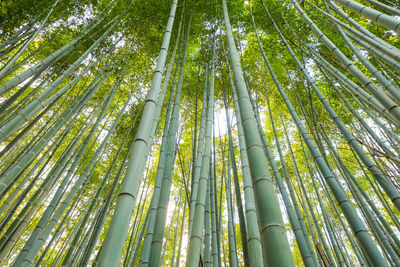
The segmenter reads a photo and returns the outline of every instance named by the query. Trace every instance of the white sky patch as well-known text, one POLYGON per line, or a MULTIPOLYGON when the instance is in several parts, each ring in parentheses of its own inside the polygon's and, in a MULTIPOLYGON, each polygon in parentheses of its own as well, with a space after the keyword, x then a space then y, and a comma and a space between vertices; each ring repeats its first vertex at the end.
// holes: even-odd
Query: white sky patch
MULTIPOLYGON (((222 136, 228 134, 227 123, 226 118, 225 109, 221 108, 214 111, 214 115, 215 125, 214 123, 215 129, 215 135, 218 136, 222 136)), ((232 122, 231 125, 232 127, 232 122)))

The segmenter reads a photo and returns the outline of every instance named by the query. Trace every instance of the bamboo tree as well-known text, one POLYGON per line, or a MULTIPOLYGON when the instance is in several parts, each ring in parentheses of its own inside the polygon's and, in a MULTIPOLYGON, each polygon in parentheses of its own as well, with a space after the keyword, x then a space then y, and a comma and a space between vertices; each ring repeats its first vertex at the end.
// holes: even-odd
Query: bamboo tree
POLYGON ((179 123, 179 112, 182 88, 183 84, 183 77, 190 31, 191 17, 189 18, 184 47, 180 64, 180 74, 177 86, 173 110, 171 115, 170 122, 168 129, 168 135, 165 159, 165 166, 162 177, 160 194, 155 221, 154 235, 152 240, 152 244, 150 253, 149 264, 151 266, 160 266, 162 262, 159 261, 162 247, 162 239, 164 232, 167 214, 167 208, 169 200, 171 187, 172 183, 173 167, 175 160, 175 150, 177 134, 179 123))
MULTIPOLYGON (((149 209, 149 224, 147 227, 146 234, 141 255, 140 263, 147 264, 149 261, 151 245, 152 240, 154 232, 154 227, 156 216, 157 205, 158 205, 162 179, 165 166, 166 150, 168 138, 169 129, 170 121, 170 115, 172 107, 172 100, 175 93, 175 84, 176 78, 179 68, 179 58, 178 60, 174 76, 172 81, 171 88, 170 96, 165 117, 164 132, 161 143, 159 160, 157 170, 156 181, 154 186, 154 190, 152 200, 149 209)), ((175 53, 177 49, 178 41, 179 37, 175 44, 174 52, 170 62, 169 68, 172 68, 172 64, 175 57, 175 53)), ((163 86, 167 84, 165 79, 163 86)), ((183 16, 181 20, 180 27, 181 27, 183 16)), ((181 33, 179 31, 178 35, 181 33)))
POLYGON ((1 95, 10 90, 30 77, 42 69, 42 67, 48 67, 52 63, 61 57, 66 55, 72 51, 74 47, 83 37, 94 29, 102 20, 98 20, 99 15, 94 18, 94 20, 85 28, 84 28, 81 34, 61 48, 54 52, 43 60, 10 80, 0 85, 0 95, 1 95))
POLYGON ((209 71, 207 66, 205 70, 205 75, 206 75, 204 84, 202 102, 201 116, 200 123, 199 136, 198 140, 197 149, 192 175, 191 193, 189 211, 189 233, 191 232, 193 221, 194 212, 196 204, 198 188, 203 154, 205 138, 205 134, 207 114, 207 96, 209 85, 208 83, 209 79, 209 71))
MULTIPOLYGON (((206 196, 205 200, 204 217, 204 242, 203 240, 204 246, 203 255, 204 266, 210 267, 211 265, 211 245, 210 247, 211 239, 210 216, 210 179, 208 179, 207 182, 206 196)), ((209 175, 211 175, 211 170, 209 170, 209 175)), ((210 168, 211 166, 211 160, 210 162, 210 168)))
POLYGON ((397 104, 393 101, 385 94, 381 93, 378 87, 363 73, 340 51, 323 33, 307 15, 303 11, 296 1, 292 1, 293 5, 302 17, 321 40, 343 64, 347 66, 347 70, 353 74, 382 104, 395 118, 399 123, 400 119, 400 109, 397 104))
MULTIPOLYGON (((231 174, 230 176, 231 168, 231 164, 229 160, 228 163, 227 170, 224 170, 225 175, 224 175, 226 187, 226 201, 228 217, 228 228, 229 250, 229 265, 232 266, 238 266, 237 251, 237 247, 235 237, 234 223, 232 201, 231 182, 231 174)), ((232 151, 228 150, 228 157, 229 159, 229 154, 232 151)), ((224 151, 223 154, 225 154, 224 151)))
POLYGON ((265 62, 268 68, 276 86, 278 89, 288 109, 308 147, 312 154, 325 179, 333 193, 349 223, 355 235, 371 261, 375 264, 383 266, 387 265, 381 254, 369 235, 364 225, 357 215, 346 194, 341 185, 337 182, 327 164, 323 159, 322 156, 313 142, 310 137, 287 96, 276 77, 276 76, 271 67, 268 60, 262 50, 261 50, 265 62))
POLYGON ((92 86, 89 86, 68 108, 51 128, 50 130, 46 132, 36 144, 30 149, 30 153, 25 155, 18 163, 18 165, 7 172, 3 174, 3 178, 0 184, 0 193, 3 193, 9 185, 13 183, 15 179, 23 168, 27 166, 31 161, 34 156, 38 154, 49 141, 52 136, 63 126, 64 122, 69 120, 75 113, 75 112, 80 110, 89 100, 100 86, 106 77, 102 77, 97 83, 92 86))
MULTIPOLYGON (((253 185, 252 187, 250 172, 248 164, 248 160, 245 146, 245 142, 243 134, 243 129, 238 105, 238 101, 235 89, 230 74, 229 79, 231 87, 233 98, 235 112, 237 123, 241 161, 243 181, 244 187, 245 203, 246 211, 246 218, 248 233, 247 239, 249 250, 249 258, 250 266, 259 266, 263 264, 262 254, 262 250, 256 212, 255 207, 253 185)), ((227 64, 227 68, 229 72, 229 67, 227 64)))
POLYGON ((211 66, 209 92, 208 96, 207 117, 205 130, 204 145, 202 156, 201 166, 196 201, 195 208, 193 212, 193 223, 189 235, 189 244, 187 254, 186 266, 198 266, 200 258, 200 251, 202 240, 202 235, 204 227, 204 211, 205 207, 206 191, 208 180, 211 149, 211 137, 213 121, 214 97, 214 67, 215 60, 213 55, 211 66))
POLYGON ((293 266, 293 261, 286 236, 278 201, 274 191, 274 186, 269 174, 267 161, 264 156, 261 142, 249 99, 247 90, 237 55, 236 47, 235 47, 227 9, 225 0, 222 1, 223 5, 226 31, 228 39, 228 50, 232 64, 233 76, 234 76, 240 111, 249 161, 249 165, 252 178, 257 212, 259 223, 260 233, 263 246, 263 252, 267 265, 273 266, 279 263, 282 266, 293 266))
MULTIPOLYGON (((51 220, 45 228, 36 226, 38 230, 36 235, 31 235, 30 240, 27 242, 23 251, 26 252, 19 255, 14 264, 21 266, 31 265, 36 254, 40 249, 48 235, 50 235, 52 229, 62 215, 64 211, 68 206, 69 202, 71 201, 78 190, 81 186, 80 193, 88 183, 89 172, 91 171, 99 156, 102 154, 107 143, 122 116, 123 112, 119 112, 119 115, 113 123, 109 130, 107 135, 101 143, 93 156, 90 161, 85 168, 83 172, 79 176, 77 180, 73 186, 60 204, 60 206, 54 214, 50 217, 47 217, 51 220)), ((122 111, 126 108, 129 102, 129 98, 128 100, 122 109, 122 111)))
POLYGON ((171 267, 178 266, 180 261, 180 255, 182 240, 182 238, 184 230, 184 225, 186 212, 187 202, 186 198, 185 197, 183 210, 182 213, 181 220, 180 222, 178 218, 175 230, 174 243, 173 248, 173 252, 170 265, 171 267), (180 233, 179 240, 179 244, 178 253, 176 253, 176 248, 178 237, 178 233, 180 233), (179 222, 182 225, 180 226, 179 227, 179 222), (176 261, 176 266, 175 263, 175 259, 176 261), (175 254, 177 254, 176 256, 175 258, 175 254), (180 231, 179 229, 180 227, 180 231))
MULTIPOLYGON (((246 223, 244 215, 242 202, 241 199, 240 188, 238 174, 234 152, 233 141, 232 134, 230 130, 228 130, 228 142, 230 154, 230 160, 232 164, 232 168, 234 180, 234 184, 237 208, 238 211, 240 228, 242 249, 245 265, 249 265, 248 252, 247 243, 248 237, 247 239, 246 223)), ((228 109, 225 89, 224 92, 224 100, 226 120, 227 125, 227 129, 231 129, 229 120, 228 109)))
POLYGON ((315 84, 311 79, 305 68, 299 61, 284 38, 282 34, 280 35, 286 46, 302 72, 304 76, 309 84, 329 113, 344 136, 346 140, 353 148, 360 157, 360 158, 367 167, 374 178, 382 187, 389 196, 397 208, 400 209, 400 194, 391 184, 387 177, 382 174, 377 167, 365 153, 348 130, 344 124, 326 100, 325 98, 315 84))
MULTIPOLYGON (((74 238, 71 242, 71 245, 65 254, 66 255, 64 259, 63 260, 62 265, 67 265, 67 267, 70 263, 70 260, 73 255, 73 252, 76 247, 77 242, 81 237, 81 235, 84 229, 85 226, 86 228, 86 223, 89 219, 90 215, 94 208, 94 207, 98 201, 99 196, 106 185, 107 180, 109 179, 103 179, 102 183, 101 183, 99 188, 97 188, 96 194, 92 196, 91 204, 87 210, 86 209, 86 214, 84 218, 80 224, 80 226, 76 233, 74 238)), ((119 147, 117 152, 114 158, 105 175, 105 177, 109 177, 111 173, 117 162, 118 156, 119 156, 124 145, 135 123, 132 123, 128 131, 128 133, 119 147)))
POLYGON ((16 54, 14 54, 12 58, 1 68, 0 73, 0 81, 4 76, 7 72, 8 72, 10 68, 16 61, 27 48, 33 41, 38 34, 46 24, 46 23, 50 16, 53 12, 59 1, 55 1, 47 15, 44 20, 41 24, 25 43, 23 47, 20 48, 16 54))
POLYGON ((369 19, 386 28, 387 29, 395 31, 396 33, 400 33, 400 29, 398 29, 400 25, 400 22, 390 16, 366 6, 350 0, 344 1, 346 0, 334 0, 337 2, 357 13, 369 19))
POLYGON ((135 139, 132 144, 132 154, 128 163, 128 167, 123 184, 122 184, 112 221, 104 243, 104 248, 98 262, 100 266, 117 266, 122 250, 127 231, 128 231, 130 217, 134 206, 140 178, 142 174, 147 156, 150 146, 148 138, 151 134, 153 119, 154 117, 157 122, 159 118, 153 115, 156 108, 160 87, 162 73, 165 63, 176 9, 177 4, 177 0, 174 0, 171 8, 170 17, 167 25, 167 29, 164 35, 163 45, 158 58, 156 69, 154 73, 150 89, 145 102, 142 118, 139 124, 135 139), (142 156, 146 153, 146 158, 142 156))

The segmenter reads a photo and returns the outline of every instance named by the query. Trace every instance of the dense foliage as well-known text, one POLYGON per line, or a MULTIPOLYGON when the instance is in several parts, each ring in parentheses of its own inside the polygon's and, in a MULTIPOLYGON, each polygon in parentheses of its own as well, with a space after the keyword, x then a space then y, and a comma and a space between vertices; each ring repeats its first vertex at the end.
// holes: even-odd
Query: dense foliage
POLYGON ((400 10, 398 1, 380 0, 265 1, 218 0, 91 0, 77 1, 55 0, 3 0, 0 4, 0 263, 6 266, 88 266, 145 266, 212 266, 400 266, 400 75, 400 10))

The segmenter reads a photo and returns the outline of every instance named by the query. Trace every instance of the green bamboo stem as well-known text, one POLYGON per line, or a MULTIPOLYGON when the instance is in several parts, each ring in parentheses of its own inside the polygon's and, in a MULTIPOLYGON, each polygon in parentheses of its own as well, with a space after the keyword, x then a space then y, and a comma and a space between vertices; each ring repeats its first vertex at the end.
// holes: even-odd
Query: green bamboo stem
MULTIPOLYGON (((210 205, 211 227, 211 261, 212 265, 218 267, 219 265, 218 254, 219 256, 219 249, 217 239, 218 234, 217 231, 217 220, 216 207, 217 207, 215 202, 216 198, 216 193, 217 191, 215 187, 216 183, 215 182, 216 178, 214 174, 215 159, 215 155, 214 157, 213 156, 214 160, 210 160, 210 183, 209 181, 210 187, 209 191, 210 197, 210 205)), ((215 151, 215 143, 214 145, 214 153, 215 151)))
POLYGON ((318 58, 319 62, 335 77, 342 83, 351 91, 353 95, 357 96, 360 100, 370 105, 386 119, 390 122, 396 125, 398 124, 396 121, 378 101, 374 97, 370 95, 355 83, 348 78, 342 73, 336 69, 318 54, 311 50, 310 50, 313 55, 318 58))
POLYGON ((304 12, 300 6, 298 5, 296 1, 292 0, 294 6, 301 16, 307 23, 319 38, 345 66, 347 70, 351 73, 370 91, 387 110, 391 114, 394 116, 397 122, 400 122, 400 107, 385 94, 383 94, 379 88, 362 72, 341 52, 333 43, 330 39, 325 36, 325 35, 315 24, 304 12))
POLYGON ((389 30, 393 30, 395 32, 399 34, 400 32, 400 22, 394 18, 390 16, 378 11, 361 4, 350 0, 334 0, 337 2, 341 4, 345 7, 375 22, 379 25, 389 30))
POLYGON ((184 229, 183 225, 184 225, 186 211, 187 203, 188 203, 185 197, 183 201, 184 202, 184 206, 183 209, 182 214, 179 218, 178 216, 177 222, 175 228, 174 238, 173 247, 173 253, 171 257, 171 259, 170 266, 173 267, 175 266, 175 259, 177 263, 180 261, 180 253, 182 236, 184 229), (178 233, 180 233, 181 234, 179 238, 179 244, 178 253, 176 253, 176 248, 177 244, 178 237, 178 233), (181 225, 183 227, 180 227, 180 223, 181 225), (176 254, 178 255, 175 257, 176 254))
MULTIPOLYGON (((237 247, 235 237, 234 217, 233 215, 234 211, 232 205, 231 179, 231 162, 228 160, 227 168, 225 178, 226 190, 225 188, 226 197, 226 201, 228 217, 228 222, 227 220, 228 228, 229 251, 229 266, 237 267, 238 265, 237 252, 237 247)), ((228 154, 227 156, 229 160, 229 154, 232 152, 229 150, 227 152, 228 154)))
MULTIPOLYGON (((179 244, 178 248, 178 252, 176 258, 176 263, 175 267, 179 267, 180 265, 181 259, 181 252, 183 240, 183 236, 185 227, 186 210, 188 203, 187 199, 184 203, 184 208, 183 212, 181 225, 180 230, 179 244)), ((171 265, 171 267, 174 267, 173 262, 172 260, 171 265)))
MULTIPOLYGON (((279 157, 282 165, 283 171, 285 178, 287 187, 288 187, 290 198, 293 204, 294 210, 298 220, 298 224, 300 225, 303 236, 304 234, 304 239, 309 252, 312 258, 314 266, 318 266, 317 260, 315 254, 308 236, 307 230, 304 223, 303 217, 295 196, 292 184, 286 164, 283 155, 276 129, 273 117, 269 99, 269 95, 266 87, 264 84, 265 92, 270 119, 275 139, 276 146, 278 150, 279 157)), ((265 73, 264 75, 264 81, 265 79, 265 73)), ((257 31, 256 36, 258 37, 257 31)))
MULTIPOLYGON (((348 183, 360 206, 365 206, 367 203, 371 209, 382 225, 386 231, 395 243, 397 247, 400 247, 400 241, 386 220, 379 211, 374 203, 358 182, 356 178, 352 174, 341 158, 331 144, 327 140, 325 134, 322 134, 329 149, 333 155, 343 173, 343 176, 347 178, 348 183)), ((369 210, 368 206, 365 208, 369 210)), ((366 211, 370 214, 372 212, 366 211)))
POLYGON ((189 234, 189 243, 187 252, 186 267, 197 267, 199 263, 201 246, 204 227, 204 214, 207 184, 209 179, 209 171, 211 148, 211 139, 213 120, 214 98, 214 67, 214 54, 213 56, 211 65, 210 82, 208 98, 207 116, 204 139, 204 143, 198 187, 195 208, 193 212, 193 220, 192 227, 189 234))
POLYGON ((98 17, 95 17, 93 22, 88 25, 83 29, 82 34, 79 35, 74 39, 65 45, 61 48, 54 52, 43 60, 38 63, 30 68, 24 71, 17 76, 0 85, 0 94, 2 95, 27 79, 32 76, 44 67, 48 67, 52 63, 58 59, 72 51, 74 47, 84 36, 95 28, 99 24, 101 20, 97 20, 98 17))
MULTIPOLYGON (((60 204, 60 205, 56 212, 49 218, 49 222, 45 228, 39 229, 39 233, 30 237, 31 242, 27 242, 25 247, 23 251, 27 253, 19 254, 19 258, 22 258, 22 262, 17 261, 13 264, 20 266, 29 266, 32 262, 36 254, 44 243, 61 216, 70 203, 80 187, 80 193, 84 189, 88 182, 88 177, 90 177, 90 172, 93 168, 97 161, 100 156, 105 151, 105 147, 108 143, 108 142, 123 114, 123 112, 129 103, 129 99, 128 99, 118 116, 113 123, 110 128, 106 136, 97 149, 90 161, 87 165, 84 170, 68 193, 60 204)), ((77 199, 75 197, 75 202, 77 199)))
POLYGON ((297 58, 287 42, 285 41, 284 37, 280 34, 281 37, 293 58, 296 62, 310 86, 317 95, 321 102, 325 107, 348 143, 353 148, 370 172, 374 178, 382 187, 389 196, 397 208, 400 209, 400 194, 391 184, 383 174, 379 170, 377 167, 365 153, 355 139, 335 112, 312 80, 305 68, 300 62, 297 58))
POLYGON ((197 149, 192 177, 191 192, 189 211, 189 223, 188 225, 189 233, 191 233, 192 226, 193 222, 193 218, 196 204, 200 173, 204 148, 207 111, 207 96, 209 84, 209 71, 207 66, 205 70, 205 75, 206 75, 204 84, 202 102, 201 116, 200 123, 199 136, 198 140, 197 149))
POLYGON ((14 182, 16 178, 23 168, 25 168, 31 161, 46 145, 56 132, 58 132, 64 124, 66 120, 67 121, 74 115, 76 111, 83 107, 86 104, 96 91, 107 76, 105 76, 92 87, 88 87, 67 109, 56 122, 38 141, 30 150, 30 153, 24 155, 18 163, 18 165, 11 169, 7 172, 3 174, 3 178, 0 184, 0 195, 4 192, 8 186, 14 182))
POLYGON ((179 123, 179 112, 183 82, 183 78, 186 59, 187 49, 190 32, 191 18, 190 16, 188 24, 183 52, 181 61, 179 78, 177 86, 174 104, 168 129, 168 135, 165 159, 165 167, 163 173, 161 184, 161 189, 157 208, 157 212, 155 222, 154 234, 152 239, 149 262, 149 265, 154 267, 161 266, 160 258, 162 246, 162 242, 164 231, 167 215, 167 210, 170 194, 172 182, 173 168, 175 160, 175 148, 177 140, 177 134, 179 123))
MULTIPOLYGON (((166 151, 169 130, 170 120, 172 105, 173 101, 172 100, 176 90, 175 85, 176 78, 179 67, 179 60, 178 58, 176 69, 172 81, 170 95, 167 108, 165 117, 164 132, 161 143, 160 152, 157 170, 156 179, 154 186, 153 196, 151 202, 149 209, 149 222, 147 228, 144 242, 141 254, 140 260, 140 264, 148 264, 150 255, 151 244, 153 237, 155 220, 156 216, 156 212, 159 200, 162 179, 165 167, 166 151)), ((173 68, 171 63, 175 56, 178 44, 176 41, 173 56, 168 67, 173 68)), ((182 25, 182 19, 180 25, 182 25)), ((179 31, 178 35, 181 33, 179 31)), ((164 82, 166 83, 166 79, 164 82)))
POLYGON ((247 227, 247 239, 249 255, 249 262, 250 266, 259 266, 263 265, 262 250, 258 225, 256 209, 255 205, 254 194, 249 167, 248 159, 245 145, 245 141, 243 133, 243 129, 241 120, 236 92, 231 77, 228 64, 227 66, 228 73, 233 99, 235 114, 237 122, 237 126, 238 132, 240 153, 242 170, 243 183, 244 187, 245 207, 247 227))
POLYGON ((120 191, 112 220, 103 245, 103 250, 99 258, 99 265, 109 267, 118 265, 120 257, 123 247, 125 238, 128 231, 130 218, 136 201, 136 195, 147 157, 151 140, 148 140, 151 135, 153 120, 158 121, 159 117, 153 116, 159 114, 153 114, 156 110, 158 97, 160 93, 160 87, 162 75, 166 59, 177 4, 177 0, 173 0, 170 15, 167 25, 167 29, 164 35, 163 43, 157 63, 150 89, 147 95, 141 120, 139 124, 135 139, 132 144, 133 147, 131 156, 128 163, 128 168, 122 185, 120 191))
MULTIPOLYGON (((400 101, 400 92, 398 88, 392 84, 392 82, 387 79, 380 71, 373 66, 367 58, 363 56, 360 52, 349 39, 344 32, 339 26, 336 26, 336 28, 339 32, 346 44, 359 60, 367 69, 380 83, 384 89, 384 90, 388 90, 395 100, 400 101)), ((331 14, 328 4, 324 1, 325 8, 327 8, 328 12, 331 14)))
MULTIPOLYGON (((71 266, 69 265, 75 262, 70 262, 70 260, 73 255, 73 253, 76 248, 77 243, 81 237, 82 233, 85 229, 87 222, 89 219, 91 214, 94 209, 96 204, 98 203, 98 199, 105 186, 108 179, 104 179, 100 185, 97 189, 95 194, 91 197, 91 203, 87 210, 85 210, 85 216, 81 223, 79 228, 78 228, 74 238, 71 242, 71 246, 68 249, 65 254, 66 255, 62 261, 61 265, 66 266, 71 266)), ((125 143, 135 124, 132 123, 128 131, 120 145, 116 153, 112 162, 104 176, 106 177, 110 177, 111 173, 117 162, 118 158, 125 143)))
MULTIPOLYGON (((44 213, 41 218, 38 224, 45 224, 49 215, 53 212, 54 206, 59 200, 72 175, 78 165, 80 157, 82 158, 84 151, 88 146, 90 140, 94 134, 97 127, 94 127, 93 127, 90 133, 85 139, 81 145, 79 151, 76 156, 74 162, 69 169, 54 197, 52 199, 49 206, 44 213)), ((36 239, 36 237, 39 233, 40 229, 39 227, 35 227, 35 229, 31 235, 30 238, 31 241, 27 242, 30 247, 33 242, 32 240, 36 239)), ((91 88, 90 92, 87 95, 83 94, 77 99, 85 97, 87 100, 83 99, 82 102, 85 103, 88 99, 94 93, 96 88, 91 88)), ((98 118, 96 126, 100 123, 100 118, 102 118, 104 114, 105 110, 101 112, 98 118)), ((20 253, 19 258, 18 256, 18 261, 22 259, 24 253, 20 253)), ((44 197, 44 190, 40 198, 44 197)), ((50 131, 46 134, 52 133, 50 131)), ((52 184, 50 183, 47 185, 49 186, 52 184)), ((69 113, 72 113, 70 109, 69 113)), ((66 113, 69 111, 67 109, 66 113)))
POLYGON ((323 175, 334 195, 348 221, 356 237, 372 262, 379 265, 386 266, 386 262, 377 248, 367 231, 363 223, 359 218, 356 212, 344 190, 334 177, 326 162, 323 160, 322 156, 307 132, 292 104, 281 86, 264 53, 262 52, 263 57, 272 76, 276 86, 278 89, 287 107, 299 130, 314 158, 323 175))
POLYGON ((264 259, 267 265, 274 266, 278 264, 281 266, 294 266, 293 260, 287 239, 278 200, 275 194, 274 185, 269 173, 267 160, 265 158, 263 149, 256 122, 253 113, 246 86, 238 58, 228 14, 226 2, 222 1, 223 6, 226 32, 228 40, 228 48, 235 82, 243 128, 247 151, 249 165, 252 179, 257 212, 259 223, 260 234, 263 246, 263 253, 264 259))
MULTIPOLYGON (((208 179, 207 182, 206 197, 205 201, 204 218, 204 239, 203 244, 204 242, 203 258, 202 256, 204 266, 207 267, 211 267, 211 245, 210 247, 211 239, 210 216, 210 179, 208 179)), ((211 160, 210 162, 210 167, 211 165, 211 160)), ((208 172, 211 173, 211 171, 208 172)))
POLYGON ((53 12, 59 1, 60 0, 56 0, 58 1, 55 1, 50 10, 41 24, 25 43, 13 56, 0 70, 0 80, 1 80, 11 67, 21 55, 34 40, 38 33, 42 30, 50 16, 53 12))
POLYGON ((233 141, 230 122, 228 111, 228 104, 227 102, 225 88, 224 89, 224 101, 226 121, 226 126, 228 130, 228 138, 229 152, 230 158, 233 174, 235 193, 235 197, 238 213, 240 229, 241 242, 244 261, 246 266, 250 264, 249 261, 247 241, 248 240, 246 228, 246 224, 241 197, 240 186, 239 181, 236 161, 234 151, 233 141))

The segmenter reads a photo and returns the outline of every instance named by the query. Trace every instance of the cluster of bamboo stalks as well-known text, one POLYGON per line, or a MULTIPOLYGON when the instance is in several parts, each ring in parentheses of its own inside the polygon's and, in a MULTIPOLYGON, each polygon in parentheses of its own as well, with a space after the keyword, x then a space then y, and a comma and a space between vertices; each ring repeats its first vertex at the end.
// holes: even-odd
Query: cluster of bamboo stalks
POLYGON ((243 7, 248 12, 261 64, 262 78, 248 71, 239 33, 238 51, 225 0, 212 5, 219 16, 215 18, 211 36, 201 37, 209 43, 207 60, 198 66, 197 84, 190 84, 193 103, 188 106, 184 99, 189 60, 193 21, 198 20, 189 3, 173 0, 159 53, 148 89, 139 77, 133 86, 129 80, 146 74, 132 71, 132 66, 140 56, 134 37, 113 35, 128 16, 134 0, 117 17, 112 11, 119 3, 112 1, 94 15, 69 42, 37 61, 36 56, 58 39, 57 31, 45 42, 33 49, 42 33, 55 23, 54 14, 65 4, 63 0, 56 0, 49 8, 5 38, 0 45, 1 68, 0 73, 0 263, 12 266, 50 265, 77 266, 97 265, 102 266, 178 266, 184 262, 188 266, 295 266, 400 266, 400 194, 399 190, 400 164, 400 78, 400 49, 381 36, 374 35, 349 14, 356 14, 385 29, 393 37, 400 33, 400 11, 396 5, 388 1, 366 0, 365 5, 352 0, 323 0, 321 6, 305 1, 289 0, 290 7, 316 38, 313 43, 300 37, 283 15, 271 11, 272 3, 245 0, 243 7), (302 85, 295 88, 282 81, 263 39, 265 34, 256 23, 255 14, 261 14, 270 25, 271 33, 282 43, 302 85), (218 105, 222 106, 226 134, 217 133, 219 122, 215 120, 218 105), (339 47, 325 31, 326 27, 332 28, 346 47, 339 47), (256 79, 261 80, 262 90, 252 88, 256 79), (328 48, 330 55, 323 54, 321 47, 328 48), (189 109, 195 121, 190 121, 189 109))

